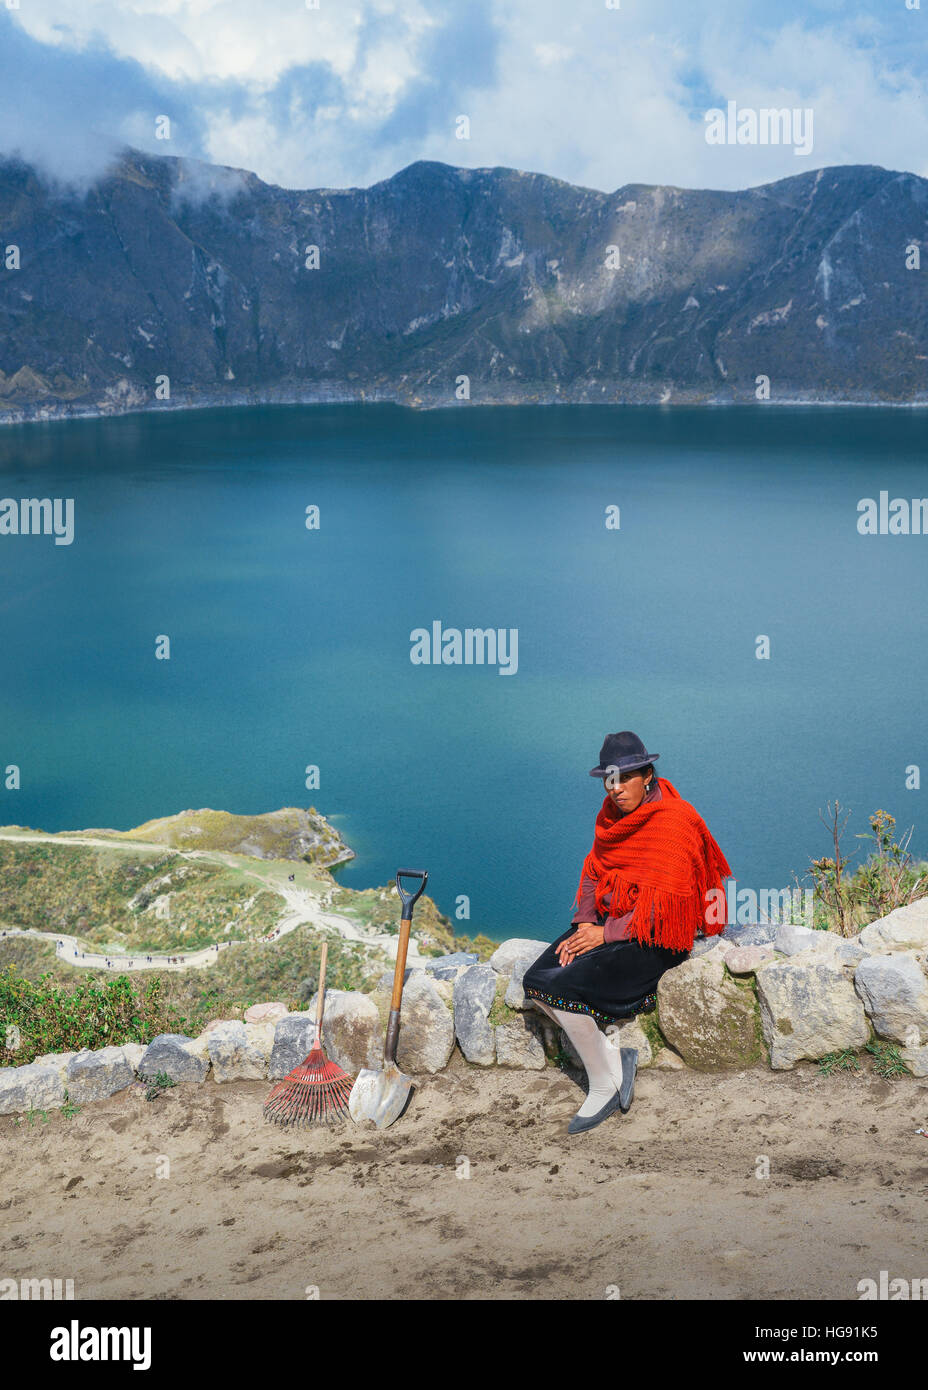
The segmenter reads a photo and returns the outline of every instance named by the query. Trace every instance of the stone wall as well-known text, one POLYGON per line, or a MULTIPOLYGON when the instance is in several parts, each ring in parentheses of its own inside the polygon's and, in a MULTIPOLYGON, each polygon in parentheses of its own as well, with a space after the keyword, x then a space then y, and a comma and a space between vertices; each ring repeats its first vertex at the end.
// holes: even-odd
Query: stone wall
MULTIPOLYGON (((606 1029, 611 1044, 638 1048, 640 1066, 710 1070, 765 1065, 781 1071, 844 1049, 861 1049, 873 1036, 899 1044, 901 1057, 913 1077, 928 1078, 928 902, 927 898, 870 924, 854 939, 796 926, 731 926, 720 936, 698 940, 688 960, 661 977, 656 1012, 606 1029)), ((303 1011, 290 1013, 282 1003, 257 1004, 242 1019, 215 1021, 198 1039, 165 1033, 149 1043, 41 1057, 27 1066, 0 1069, 0 1115, 55 1107, 100 1099, 162 1072, 178 1083, 282 1078, 309 1053, 314 1035, 315 999, 303 1011)), ((523 973, 548 943, 518 937, 503 942, 486 965, 461 952, 407 970, 397 1055, 399 1069, 415 1077, 443 1070, 456 1047, 470 1065, 541 1070, 553 1059, 579 1061, 562 1031, 522 995, 523 973)), ((326 1053, 349 1073, 380 1065, 393 978, 386 973, 371 994, 335 990, 326 994, 323 1034, 326 1053)))

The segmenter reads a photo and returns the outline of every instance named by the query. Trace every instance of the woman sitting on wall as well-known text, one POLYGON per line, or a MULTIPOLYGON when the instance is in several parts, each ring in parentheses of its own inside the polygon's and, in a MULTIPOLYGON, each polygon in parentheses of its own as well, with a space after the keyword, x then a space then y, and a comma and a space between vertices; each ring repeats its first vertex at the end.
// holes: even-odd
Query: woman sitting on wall
POLYGON ((683 799, 668 780, 656 776, 653 765, 660 755, 650 754, 636 734, 626 731, 606 736, 598 764, 589 774, 603 779, 606 795, 596 820, 594 844, 583 865, 572 925, 525 971, 523 993, 563 1028, 583 1061, 588 1077, 588 1096, 567 1129, 571 1134, 594 1128, 618 1108, 626 1113, 632 1101, 638 1050, 612 1048, 598 1026, 624 1020, 654 1007, 660 975, 689 957, 697 931, 711 936, 724 930, 725 921, 707 920, 708 896, 731 872, 723 853, 695 808, 683 799))

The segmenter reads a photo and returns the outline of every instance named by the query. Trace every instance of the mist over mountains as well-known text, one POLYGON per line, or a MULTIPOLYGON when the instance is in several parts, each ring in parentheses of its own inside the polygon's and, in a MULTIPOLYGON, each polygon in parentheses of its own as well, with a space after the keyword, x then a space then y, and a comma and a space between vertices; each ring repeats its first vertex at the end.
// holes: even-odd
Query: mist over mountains
POLYGON ((367 189, 290 190, 265 184, 251 173, 127 149, 108 175, 83 192, 54 190, 21 161, 0 161, 0 420, 258 401, 383 400, 426 407, 489 403, 755 401, 758 377, 768 377, 770 400, 912 402, 928 400, 928 297, 920 261, 928 229, 928 180, 871 166, 844 166, 808 172, 745 191, 715 192, 635 184, 609 194, 506 168, 471 170, 422 161, 367 189))

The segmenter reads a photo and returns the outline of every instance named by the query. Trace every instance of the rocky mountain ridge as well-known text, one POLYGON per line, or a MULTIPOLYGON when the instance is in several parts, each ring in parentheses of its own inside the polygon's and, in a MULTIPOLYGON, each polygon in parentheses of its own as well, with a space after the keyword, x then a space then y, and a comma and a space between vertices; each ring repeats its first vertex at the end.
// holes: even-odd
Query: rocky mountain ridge
POLYGON ((0 421, 263 401, 381 400, 416 406, 556 402, 754 402, 760 377, 769 379, 769 399, 913 403, 928 400, 928 303, 920 261, 928 227, 928 179, 871 166, 825 168, 736 193, 629 184, 610 194, 504 168, 470 170, 422 161, 367 189, 290 190, 265 184, 248 172, 127 149, 106 177, 82 194, 53 192, 26 164, 0 161, 0 421))

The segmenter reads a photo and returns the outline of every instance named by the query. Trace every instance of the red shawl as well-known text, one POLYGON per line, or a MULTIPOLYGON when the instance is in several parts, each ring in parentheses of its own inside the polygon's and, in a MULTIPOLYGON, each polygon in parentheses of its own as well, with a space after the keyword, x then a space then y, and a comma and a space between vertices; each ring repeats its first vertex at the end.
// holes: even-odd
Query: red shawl
POLYGON ((711 912, 711 922, 706 917, 714 902, 706 896, 713 890, 724 892, 721 881, 732 874, 728 863, 700 815, 665 778, 659 779, 662 798, 641 805, 634 811, 622 816, 607 795, 596 819, 594 845, 585 860, 581 877, 588 875, 596 884, 597 909, 614 918, 634 910, 629 929, 643 945, 654 944, 676 950, 692 950, 696 929, 711 935, 724 931, 726 913, 711 912), (603 901, 611 893, 608 909, 603 901), (651 937, 652 914, 655 932, 651 937))

